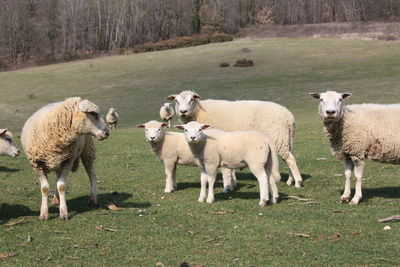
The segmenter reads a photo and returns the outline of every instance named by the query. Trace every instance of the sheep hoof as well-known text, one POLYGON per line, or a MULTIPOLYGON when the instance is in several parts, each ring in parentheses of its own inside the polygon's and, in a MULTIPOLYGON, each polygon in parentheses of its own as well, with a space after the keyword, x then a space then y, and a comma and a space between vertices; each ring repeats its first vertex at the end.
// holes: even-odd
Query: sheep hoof
POLYGON ((68 219, 68 214, 60 214, 59 218, 63 221, 67 221, 68 219))
POLYGON ((300 182, 296 182, 295 185, 296 188, 300 188, 304 187, 303 184, 303 183, 301 180, 300 182))
POLYGON ((276 204, 278 201, 278 197, 272 197, 271 202, 271 204, 276 204))
POLYGON ((47 214, 40 214, 39 219, 39 220, 44 221, 48 221, 49 217, 49 215, 47 214))
POLYGON ((230 190, 226 187, 225 187, 222 192, 224 194, 229 193, 230 190))
POLYGON ((174 189, 166 189, 165 188, 164 193, 170 193, 174 192, 174 189))
POLYGON ((340 200, 341 202, 346 204, 350 202, 350 201, 349 197, 341 197, 340 200))
POLYGON ((291 186, 293 183, 293 179, 289 178, 286 183, 288 185, 286 186, 291 186))
POLYGON ((266 206, 267 201, 265 200, 261 200, 260 199, 259 206, 263 207, 266 206))
POLYGON ((91 199, 93 198, 89 199, 88 204, 88 206, 93 207, 97 207, 98 205, 97 200, 95 199, 91 199))
POLYGON ((198 202, 202 203, 205 202, 205 198, 200 197, 198 200, 198 202))
POLYGON ((355 199, 357 198, 353 198, 350 202, 349 204, 354 205, 355 205, 359 204, 360 200, 359 198, 355 199))
POLYGON ((214 202, 216 200, 213 198, 209 198, 211 199, 207 199, 206 202, 210 204, 214 202))
POLYGON ((52 205, 57 206, 59 206, 59 202, 60 204, 58 197, 54 195, 55 196, 53 196, 51 201, 52 205))

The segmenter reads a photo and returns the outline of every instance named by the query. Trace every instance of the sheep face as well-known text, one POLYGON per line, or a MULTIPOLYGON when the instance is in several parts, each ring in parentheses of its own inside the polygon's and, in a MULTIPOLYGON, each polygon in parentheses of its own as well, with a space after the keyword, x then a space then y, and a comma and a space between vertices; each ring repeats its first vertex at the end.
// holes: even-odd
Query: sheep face
POLYGON ((0 129, 0 155, 11 156, 9 157, 14 157, 18 156, 20 152, 12 138, 13 137, 11 132, 6 129, 0 129))
POLYGON ((345 106, 343 100, 351 96, 351 93, 338 93, 334 91, 327 91, 323 93, 308 93, 312 96, 320 100, 319 109, 319 113, 321 117, 324 122, 332 122, 336 121, 340 119, 342 115, 342 111, 345 106))
POLYGON ((172 106, 171 103, 164 103, 163 105, 166 109, 167 110, 171 110, 172 106))
POLYGON ((82 100, 79 104, 79 111, 74 114, 73 119, 73 126, 77 129, 79 134, 89 134, 93 136, 99 140, 105 140, 109 135, 109 131, 108 127, 103 118, 100 112, 100 110, 96 105, 91 102, 87 100, 82 100))
POLYGON ((177 114, 181 117, 191 117, 194 113, 196 110, 200 96, 194 92, 190 91, 184 91, 177 95, 170 95, 167 99, 171 101, 174 100, 175 102, 175 110, 177 114))
POLYGON ((152 143, 156 143, 162 140, 164 136, 164 132, 163 132, 162 128, 168 127, 169 124, 167 123, 163 123, 156 121, 150 121, 144 124, 137 125, 138 128, 144 128, 145 130, 145 136, 147 140, 148 141, 152 143))
POLYGON ((189 123, 181 125, 176 125, 175 128, 179 129, 184 130, 184 134, 185 138, 188 143, 196 144, 201 142, 205 137, 205 135, 202 130, 209 128, 210 126, 211 125, 203 124, 193 121, 189 122, 189 123))

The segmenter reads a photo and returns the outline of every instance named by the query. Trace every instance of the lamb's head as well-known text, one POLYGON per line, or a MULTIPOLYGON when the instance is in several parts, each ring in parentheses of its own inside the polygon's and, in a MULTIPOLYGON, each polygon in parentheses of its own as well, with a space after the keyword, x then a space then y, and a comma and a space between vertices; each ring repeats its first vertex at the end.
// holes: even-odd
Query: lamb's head
POLYGON ((166 109, 167 110, 172 110, 173 112, 172 108, 172 104, 167 102, 168 103, 164 103, 163 105, 166 109))
POLYGON ((323 93, 308 93, 312 96, 320 100, 319 109, 319 113, 321 117, 324 122, 333 122, 339 120, 342 116, 343 112, 342 112, 345 105, 343 100, 351 96, 351 93, 338 93, 334 91, 327 91, 323 93))
POLYGON ((78 104, 78 110, 73 115, 73 127, 77 130, 79 134, 89 134, 95 137, 99 140, 105 140, 109 135, 109 129, 102 116, 99 107, 93 103, 87 100, 81 100, 78 104))
POLYGON ((115 112, 115 108, 110 108, 108 112, 108 114, 111 114, 115 112))
POLYGON ((207 124, 204 124, 194 121, 189 122, 189 123, 181 125, 176 125, 175 128, 182 130, 184 130, 184 135, 187 142, 190 143, 194 144, 199 143, 205 138, 205 133, 204 135, 203 130, 208 128, 211 126, 207 124))
POLYGON ((166 100, 175 101, 175 110, 177 115, 183 118, 190 117, 192 117, 196 111, 199 105, 199 102, 200 96, 196 93, 192 91, 184 91, 177 95, 171 95, 166 98, 168 99, 166 100))
POLYGON ((162 140, 165 134, 162 128, 169 127, 169 124, 165 122, 160 122, 153 120, 143 124, 137 125, 138 128, 144 128, 145 130, 145 136, 147 140, 148 141, 152 143, 156 143, 162 140))
POLYGON ((0 129, 0 155, 2 155, 14 157, 18 156, 20 152, 15 143, 13 140, 13 138, 12 134, 9 130, 5 129, 0 129))

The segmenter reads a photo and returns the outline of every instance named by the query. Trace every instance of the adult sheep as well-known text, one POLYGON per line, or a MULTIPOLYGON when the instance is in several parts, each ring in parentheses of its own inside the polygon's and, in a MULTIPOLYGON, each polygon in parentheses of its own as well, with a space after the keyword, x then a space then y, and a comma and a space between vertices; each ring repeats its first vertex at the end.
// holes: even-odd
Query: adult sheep
POLYGON ((226 131, 243 131, 256 130, 268 135, 274 143, 279 154, 289 167, 289 177, 286 184, 291 185, 295 180, 295 186, 298 188, 302 187, 302 178, 298 169, 297 163, 293 153, 293 142, 295 131, 295 121, 291 112, 281 105, 272 102, 262 101, 252 101, 246 100, 242 101, 208 100, 200 100, 200 96, 196 93, 192 91, 184 91, 177 95, 170 95, 167 99, 171 101, 174 100, 176 113, 182 123, 187 123, 191 121, 198 121, 198 122, 212 125, 217 128, 226 131))
POLYGON ((358 204, 362 198, 362 179, 364 168, 364 160, 369 159, 383 163, 400 164, 400 134, 398 127, 400 124, 400 106, 396 105, 367 104, 345 105, 343 100, 351 96, 351 93, 338 93, 334 91, 329 91, 322 93, 310 93, 310 95, 320 100, 319 109, 319 115, 321 116, 326 134, 330 142, 333 155, 339 159, 345 161, 345 185, 344 192, 340 199, 343 203, 358 204), (354 169, 356 181, 355 194, 350 202, 351 188, 351 176, 354 169))
POLYGON ((106 115, 106 122, 109 124, 110 128, 110 129, 115 130, 117 126, 117 124, 119 120, 119 115, 115 110, 114 108, 110 108, 107 114, 106 115))
POLYGON ((56 191, 56 195, 59 199, 59 205, 60 217, 63 221, 68 219, 68 212, 65 197, 66 179, 70 171, 77 170, 80 158, 89 177, 91 188, 91 196, 88 204, 97 204, 96 184, 97 180, 93 164, 95 159, 95 146, 92 139, 92 135, 99 140, 103 140, 108 137, 109 131, 106 124, 101 115, 99 108, 91 102, 77 97, 73 97, 61 102, 49 104, 36 111, 26 122, 22 130, 21 137, 22 146, 34 170, 37 174, 41 185, 42 200, 39 220, 48 220, 49 216, 48 211, 48 201, 49 183, 47 177, 49 173, 55 171, 57 176, 56 191))
POLYGON ((7 129, 0 129, 0 155, 15 157, 19 155, 20 153, 18 148, 13 140, 13 136, 11 132, 7 129))

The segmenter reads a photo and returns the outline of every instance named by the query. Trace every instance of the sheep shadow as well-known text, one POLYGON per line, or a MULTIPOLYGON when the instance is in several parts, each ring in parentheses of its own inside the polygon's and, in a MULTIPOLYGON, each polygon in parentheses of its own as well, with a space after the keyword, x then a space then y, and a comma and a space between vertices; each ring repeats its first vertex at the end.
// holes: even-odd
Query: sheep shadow
MULTIPOLYGON (((69 216, 70 219, 74 217, 75 215, 103 208, 106 208, 106 205, 111 202, 112 203, 119 207, 128 208, 147 208, 151 206, 150 202, 139 202, 135 203, 131 202, 125 203, 124 201, 131 198, 133 195, 129 193, 119 192, 115 192, 111 193, 103 194, 98 194, 98 206, 88 206, 89 195, 80 196, 72 199, 67 199, 67 204, 69 216)), ((49 208, 49 214, 54 214, 52 213, 58 214, 59 210, 58 206, 53 206, 49 208)))
MULTIPOLYGON (((258 189, 250 192, 243 192, 233 191, 225 194, 223 193, 219 193, 215 194, 215 199, 218 201, 222 201, 234 199, 260 199, 260 193, 258 187, 256 188, 258 189)), ((281 202, 287 201, 288 200, 287 196, 289 195, 283 193, 279 193, 279 198, 278 203, 281 202)))
POLYGON ((0 172, 16 172, 20 171, 20 169, 10 168, 4 166, 0 166, 0 172))
MULTIPOLYGON (((393 199, 400 198, 400 186, 398 187, 389 187, 369 188, 363 188, 362 191, 363 197, 363 201, 367 201, 376 197, 380 197, 389 199, 393 199)), ((355 192, 355 191, 356 190, 352 189, 351 197, 353 197, 355 192)), ((342 193, 343 195, 343 190, 339 190, 339 195, 338 194, 339 198, 342 193)))
POLYGON ((31 216, 38 215, 38 213, 34 211, 33 211, 28 207, 24 205, 17 204, 13 204, 1 203, 0 212, 0 224, 4 224, 8 222, 9 220, 25 216, 31 216))

